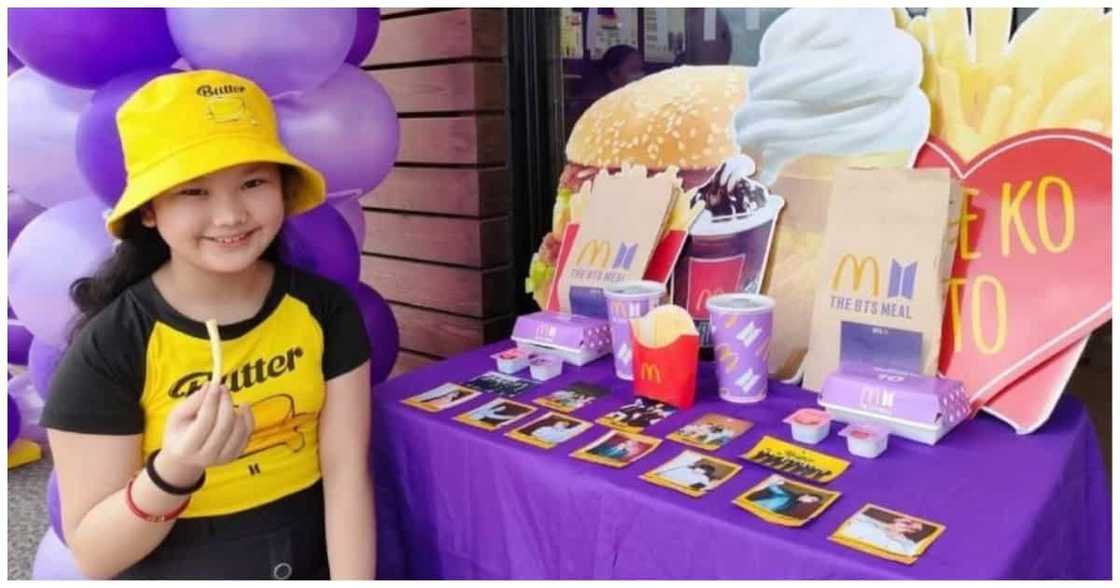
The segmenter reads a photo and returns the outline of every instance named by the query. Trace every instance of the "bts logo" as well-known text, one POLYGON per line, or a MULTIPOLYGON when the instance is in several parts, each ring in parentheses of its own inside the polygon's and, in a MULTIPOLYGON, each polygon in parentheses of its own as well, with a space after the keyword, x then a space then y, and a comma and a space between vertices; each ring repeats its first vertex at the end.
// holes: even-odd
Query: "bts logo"
POLYGON ((631 347, 626 343, 622 343, 622 344, 618 351, 617 355, 619 360, 624 364, 628 365, 631 363, 633 354, 631 347))
POLYGON ((860 403, 862 407, 872 409, 889 412, 893 410, 895 395, 896 394, 886 389, 872 386, 862 387, 860 394, 860 403))
POLYGON ((888 298, 897 297, 902 297, 913 300, 914 295, 914 288, 917 266, 917 261, 905 266, 900 265, 897 260, 892 259, 890 273, 888 289, 888 298))
POLYGON ((740 378, 736 380, 736 385, 745 392, 749 392, 756 385, 760 379, 760 376, 752 369, 748 369, 740 378))
POLYGON ((748 347, 761 335, 761 330, 757 327, 753 321, 752 321, 737 334, 736 338, 742 343, 744 347, 748 347))
MULTIPOLYGON (((606 270, 611 258, 611 246, 609 241, 601 239, 595 239, 585 243, 576 260, 576 265, 583 266, 595 267, 606 270)), ((628 271, 633 264, 637 250, 638 243, 630 245, 620 242, 611 269, 628 271)))
POLYGON ((553 325, 546 325, 542 324, 537 326, 536 331, 536 336, 540 338, 547 339, 554 338, 557 334, 557 327, 553 325))
POLYGON ((648 363, 643 363, 640 369, 640 377, 642 380, 652 382, 658 384, 662 383, 662 377, 659 369, 656 365, 648 363))

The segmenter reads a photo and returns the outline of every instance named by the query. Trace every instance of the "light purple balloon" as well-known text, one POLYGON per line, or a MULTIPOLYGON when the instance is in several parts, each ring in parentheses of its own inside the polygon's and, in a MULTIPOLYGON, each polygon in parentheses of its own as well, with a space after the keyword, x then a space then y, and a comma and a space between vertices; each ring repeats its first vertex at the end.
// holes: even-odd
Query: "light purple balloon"
POLYGON ((8 325, 8 363, 18 365, 27 365, 29 357, 29 353, 33 338, 32 333, 19 321, 10 319, 8 325))
POLYGON ((282 141, 291 152, 320 171, 326 179, 329 200, 334 201, 358 198, 379 184, 390 171, 396 159, 399 143, 399 121, 390 97, 376 80, 359 68, 346 64, 321 86, 296 96, 291 96, 275 101, 282 141))
POLYGON ((44 211, 44 208, 20 196, 13 191, 9 191, 8 196, 8 249, 10 250, 12 244, 18 235, 29 222, 44 211))
POLYGON ((170 38, 164 8, 121 8, 9 8, 8 39, 11 49, 27 66, 56 81, 70 86, 93 89, 115 77, 137 69, 168 66, 178 58, 178 51, 170 38))
POLYGON ((78 311, 69 296, 70 285, 78 278, 91 275, 100 264, 112 254, 113 244, 104 226, 105 204, 96 198, 87 197, 50 208, 32 221, 19 236, 9 252, 9 297, 13 310, 36 338, 61 348, 67 344, 70 324, 78 311))
POLYGON ((344 285, 353 285, 359 281, 360 267, 360 254, 351 230, 339 212, 329 205, 325 204, 286 220, 282 229, 281 254, 282 259, 294 266, 330 279, 344 285))
POLYGON ((50 381, 64 354, 64 349, 47 343, 36 338, 32 342, 29 353, 28 362, 28 371, 33 387, 41 396, 45 400, 48 394, 50 381))
POLYGON ((52 529, 47 529, 37 551, 31 574, 32 580, 83 580, 87 579, 78 569, 71 552, 52 529))
POLYGON ((332 204, 342 216, 352 231, 360 251, 364 245, 366 227, 364 211, 359 200, 356 199, 332 204))
POLYGON ((343 62, 355 38, 357 14, 355 8, 168 8, 167 18, 172 36, 181 53, 194 69, 216 69, 231 72, 252 79, 271 96, 314 88, 331 76, 343 62))
POLYGON ((59 491, 59 485, 56 471, 52 469, 47 483, 46 492, 48 514, 51 528, 64 545, 66 543, 64 531, 61 519, 61 501, 59 491))
POLYGON ((344 61, 355 66, 359 66, 369 54, 375 44, 379 30, 380 20, 380 9, 359 7, 357 11, 356 31, 352 45, 344 61))
POLYGON ((76 155, 79 168, 85 179, 98 197, 110 207, 114 206, 126 187, 126 171, 122 146, 116 122, 116 114, 121 105, 137 90, 151 80, 161 75, 176 73, 175 69, 165 68, 149 68, 124 74, 108 82, 95 92, 80 116, 76 132, 76 155))
POLYGON ((8 379, 8 390, 18 407, 22 418, 21 431, 21 437, 44 445, 48 444, 45 430, 39 425, 44 405, 44 400, 32 385, 30 375, 25 372, 8 379))
POLYGON ((388 378, 397 359, 399 351, 399 328, 391 309, 384 299, 372 288, 364 283, 359 283, 349 289, 363 316, 371 350, 371 361, 370 370, 371 386, 382 383, 388 378))
POLYGON ((76 134, 79 116, 92 95, 91 91, 72 88, 52 81, 25 67, 9 77, 7 86, 8 94, 8 188, 24 198, 45 208, 90 194, 89 188, 78 168, 75 147, 76 134))

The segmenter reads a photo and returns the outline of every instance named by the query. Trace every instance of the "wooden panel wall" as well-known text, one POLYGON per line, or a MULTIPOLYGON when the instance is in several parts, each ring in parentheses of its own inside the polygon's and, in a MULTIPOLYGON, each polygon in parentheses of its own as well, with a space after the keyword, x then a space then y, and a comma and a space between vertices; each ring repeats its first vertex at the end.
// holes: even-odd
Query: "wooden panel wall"
POLYGON ((366 224, 361 279, 379 291, 390 303, 401 330, 401 355, 393 371, 395 375, 509 335, 513 323, 515 282, 512 268, 505 81, 505 15, 502 9, 443 9, 383 8, 379 39, 361 66, 382 84, 391 97, 401 119, 401 143, 395 168, 380 186, 362 198, 366 224))

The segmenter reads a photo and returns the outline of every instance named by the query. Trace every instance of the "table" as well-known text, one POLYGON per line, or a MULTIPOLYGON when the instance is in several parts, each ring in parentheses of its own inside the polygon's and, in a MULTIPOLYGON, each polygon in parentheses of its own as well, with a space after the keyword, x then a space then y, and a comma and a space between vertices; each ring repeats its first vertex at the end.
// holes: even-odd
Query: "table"
MULTIPOLYGON (((756 405, 733 405, 717 399, 711 364, 701 364, 698 402, 643 432, 660 438, 711 411, 755 422, 753 429, 713 454, 745 465, 739 474, 703 498, 693 498, 640 480, 638 476, 677 455, 685 446, 666 439, 656 451, 628 467, 618 470, 570 458, 567 454, 605 432, 601 424, 548 451, 453 421, 452 417, 493 399, 489 394, 434 415, 403 405, 400 400, 447 382, 461 382, 494 367, 489 355, 513 345, 503 341, 409 373, 375 390, 373 463, 378 515, 379 578, 520 579, 890 579, 1111 578, 1111 499, 1097 442, 1084 407, 1069 394, 1062 398, 1050 422, 1033 435, 1018 437, 1005 425, 985 415, 964 424, 933 447, 893 437, 885 454, 872 461, 849 455, 836 422, 829 437, 815 449, 849 460, 852 467, 826 487, 844 493, 824 514, 799 530, 771 525, 731 504, 731 500, 771 472, 736 458, 766 434, 791 441, 783 418, 798 407, 814 405, 816 396, 799 388, 771 382, 769 398, 756 405), (868 501, 946 525, 946 531, 913 566, 887 561, 833 543, 826 538, 848 517, 868 501)), ((579 368, 565 364, 563 375, 525 392, 518 401, 529 401, 574 381, 599 383, 613 392, 573 414, 590 422, 632 399, 631 384, 614 378, 610 357, 579 368)))

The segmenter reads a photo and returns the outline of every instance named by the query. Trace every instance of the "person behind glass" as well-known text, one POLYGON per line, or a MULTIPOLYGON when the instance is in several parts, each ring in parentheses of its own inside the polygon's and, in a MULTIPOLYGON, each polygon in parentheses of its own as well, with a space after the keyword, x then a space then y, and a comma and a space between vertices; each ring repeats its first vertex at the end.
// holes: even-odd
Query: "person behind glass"
POLYGON ((367 458, 370 425, 369 344, 359 309, 343 286, 280 263, 278 237, 284 218, 324 203, 325 185, 322 174, 290 155, 279 140, 272 104, 262 90, 248 79, 219 71, 203 70, 158 76, 134 93, 116 113, 128 174, 127 187, 105 222, 109 232, 121 240, 113 255, 93 275, 74 282, 70 292, 80 312, 68 348, 52 380, 41 422, 47 430, 60 485, 63 533, 79 571, 89 578, 227 578, 373 578, 375 567, 374 504, 367 458), (221 382, 211 381, 211 353, 204 320, 218 321, 223 360, 221 382))
POLYGON ((599 65, 603 81, 603 95, 644 77, 644 61, 640 52, 634 47, 627 45, 614 45, 604 53, 599 65))

